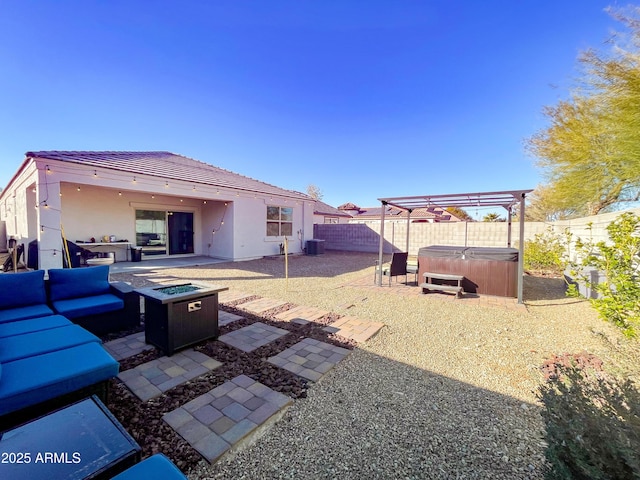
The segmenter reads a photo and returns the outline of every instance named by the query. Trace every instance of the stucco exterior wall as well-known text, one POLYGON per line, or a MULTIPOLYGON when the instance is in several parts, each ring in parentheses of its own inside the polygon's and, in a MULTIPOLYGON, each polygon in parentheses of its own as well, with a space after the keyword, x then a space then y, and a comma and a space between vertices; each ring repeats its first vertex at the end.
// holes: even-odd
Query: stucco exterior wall
MULTIPOLYGON (((136 242, 135 221, 135 213, 136 209, 183 212, 193 213, 194 221, 194 232, 202 232, 202 209, 204 205, 201 200, 192 198, 180 198, 167 195, 127 191, 83 185, 70 184, 64 182, 60 184, 61 198, 61 219, 67 240, 75 242, 81 241, 87 242, 93 237, 99 242, 103 236, 114 235, 117 240, 127 240, 135 246, 136 242)), ((125 261, 126 249, 105 246, 95 248, 99 251, 115 251, 117 261, 125 261)), ((203 236, 195 234, 194 239, 194 253, 206 254, 203 244, 203 236)))
MULTIPOLYGON (((88 242, 92 237, 99 241, 105 235, 114 235, 117 240, 126 240, 136 245, 135 209, 192 212, 194 221, 194 253, 232 260, 242 260, 277 254, 283 237, 266 237, 266 217, 267 205, 293 207, 293 234, 289 238, 289 251, 293 253, 301 252, 305 241, 313 236, 313 203, 275 195, 260 195, 253 192, 228 190, 211 186, 174 181, 170 184, 160 177, 136 175, 112 170, 97 171, 84 165, 53 161, 30 160, 7 188, 0 196, 0 220, 5 222, 7 234, 26 244, 33 239, 38 239, 40 268, 58 268, 62 266, 62 252, 61 229, 68 240, 88 242)), ((126 249, 106 246, 94 248, 99 251, 115 251, 117 261, 124 260, 126 249)))
POLYGON ((289 207, 293 208, 293 234, 287 237, 289 253, 301 253, 305 239, 310 239, 313 232, 313 208, 311 202, 298 202, 288 199, 268 198, 256 199, 250 198, 234 202, 234 236, 237 240, 235 245, 234 254, 234 259, 248 259, 271 255, 278 255, 280 251, 280 244, 284 242, 284 237, 270 237, 266 235, 267 206, 289 207))
MULTIPOLYGON (((5 225, 7 238, 15 238, 21 243, 28 243, 29 235, 34 236, 35 232, 29 232, 29 212, 31 217, 35 217, 35 211, 27 212, 29 205, 34 210, 35 194, 32 190, 36 188, 37 174, 35 162, 31 162, 18 174, 12 183, 11 188, 8 188, 2 192, 2 199, 0 202, 0 220, 4 221, 5 225), (30 199, 27 192, 31 193, 30 199)), ((36 225, 33 221, 31 225, 36 225)))

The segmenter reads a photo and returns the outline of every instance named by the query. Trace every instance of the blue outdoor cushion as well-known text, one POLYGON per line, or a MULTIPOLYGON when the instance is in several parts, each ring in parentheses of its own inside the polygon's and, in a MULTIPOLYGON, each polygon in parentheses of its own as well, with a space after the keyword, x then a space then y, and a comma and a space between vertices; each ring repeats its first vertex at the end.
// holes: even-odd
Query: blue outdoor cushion
POLYGON ((60 350, 92 342, 101 343, 100 339, 76 324, 67 326, 39 332, 35 332, 4 338, 0 338, 0 363, 5 363, 60 350))
POLYGON ((0 309, 8 309, 32 305, 45 304, 47 303, 44 279, 44 270, 37 270, 35 271, 0 275, 0 309))
POLYGON ((160 479, 165 480, 186 480, 187 477, 183 475, 181 471, 163 454, 155 454, 112 478, 112 480, 156 480, 160 479))
POLYGON ((49 353, 2 364, 2 378, 0 382, 0 415, 4 415, 101 382, 117 376, 120 365, 108 354, 100 344, 93 342, 74 347, 49 353))
POLYGON ((45 304, 34 305, 12 308, 5 310, 0 310, 0 324, 10 322, 47 316, 55 313, 45 304))
POLYGON ((90 315, 97 315, 103 313, 120 310, 124 309, 124 301, 116 296, 108 293, 95 296, 54 301, 52 304, 56 312, 72 320, 78 318, 90 315))
POLYGON ((60 315, 49 315, 49 316, 11 322, 0 323, 0 338, 10 337, 11 336, 40 331, 66 326, 72 324, 68 319, 60 315))
POLYGON ((99 295, 109 293, 110 289, 108 278, 109 274, 109 265, 70 269, 49 269, 50 300, 53 302, 61 300, 99 295))

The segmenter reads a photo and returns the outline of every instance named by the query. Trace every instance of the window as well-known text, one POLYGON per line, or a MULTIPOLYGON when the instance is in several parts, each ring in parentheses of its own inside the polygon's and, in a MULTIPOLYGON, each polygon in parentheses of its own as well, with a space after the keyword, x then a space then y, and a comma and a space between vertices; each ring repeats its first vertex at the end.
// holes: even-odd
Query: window
POLYGON ((324 223, 327 224, 337 224, 339 223, 339 219, 335 217, 324 217, 324 223))
POLYGON ((291 236, 293 232, 293 208, 287 207, 267 206, 267 236, 273 237, 276 236, 291 236))

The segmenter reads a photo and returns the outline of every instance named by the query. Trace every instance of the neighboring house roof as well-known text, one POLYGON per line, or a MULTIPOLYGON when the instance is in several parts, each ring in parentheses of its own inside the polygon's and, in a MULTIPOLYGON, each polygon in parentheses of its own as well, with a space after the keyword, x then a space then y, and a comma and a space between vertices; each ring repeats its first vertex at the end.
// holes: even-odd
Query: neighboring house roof
POLYGON ((336 207, 340 210, 354 210, 359 211, 360 209, 358 206, 352 203, 346 203, 336 207))
POLYGON ((338 217, 343 217, 350 218, 353 216, 351 215, 316 199, 314 209, 314 214, 319 215, 338 217))
POLYGON ((302 193, 284 189, 196 160, 173 153, 161 151, 140 152, 120 151, 36 151, 25 153, 26 157, 61 161, 99 168, 105 168, 135 174, 159 177, 163 179, 184 181, 203 185, 216 186, 260 193, 291 197, 303 200, 310 200, 309 196, 302 193))
MULTIPOLYGON (((432 221, 436 222, 445 221, 460 221, 459 218, 439 207, 429 207, 427 208, 417 208, 412 210, 410 218, 414 221, 432 221)), ((358 210, 351 217, 355 219, 368 220, 380 220, 382 212, 382 207, 366 207, 360 208, 352 204, 344 204, 347 205, 353 205, 353 209, 349 208, 349 210, 358 210)), ((391 220, 396 219, 406 218, 408 211, 390 206, 385 206, 385 219, 391 220)), ((343 205, 338 208, 343 208, 343 205)))

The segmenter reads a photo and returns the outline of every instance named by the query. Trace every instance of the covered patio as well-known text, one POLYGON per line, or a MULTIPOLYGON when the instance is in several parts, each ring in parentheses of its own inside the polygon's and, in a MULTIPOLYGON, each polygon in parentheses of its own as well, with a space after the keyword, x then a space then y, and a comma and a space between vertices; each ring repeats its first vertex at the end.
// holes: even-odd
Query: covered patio
MULTIPOLYGON (((512 248, 512 220, 515 213, 517 213, 519 227, 517 273, 517 300, 519 304, 523 303, 523 273, 525 198, 533 189, 526 190, 516 190, 484 192, 394 197, 378 198, 382 206, 380 233, 379 256, 378 261, 381 266, 383 262, 385 215, 386 207, 390 206, 398 208, 407 212, 407 230, 406 251, 409 251, 409 233, 411 221, 411 212, 418 208, 439 207, 443 209, 454 207, 460 208, 471 207, 503 207, 507 213, 507 237, 504 246, 512 248)), ((378 286, 382 286, 382 274, 376 279, 378 286)), ((467 242, 465 237, 465 248, 467 242)))

